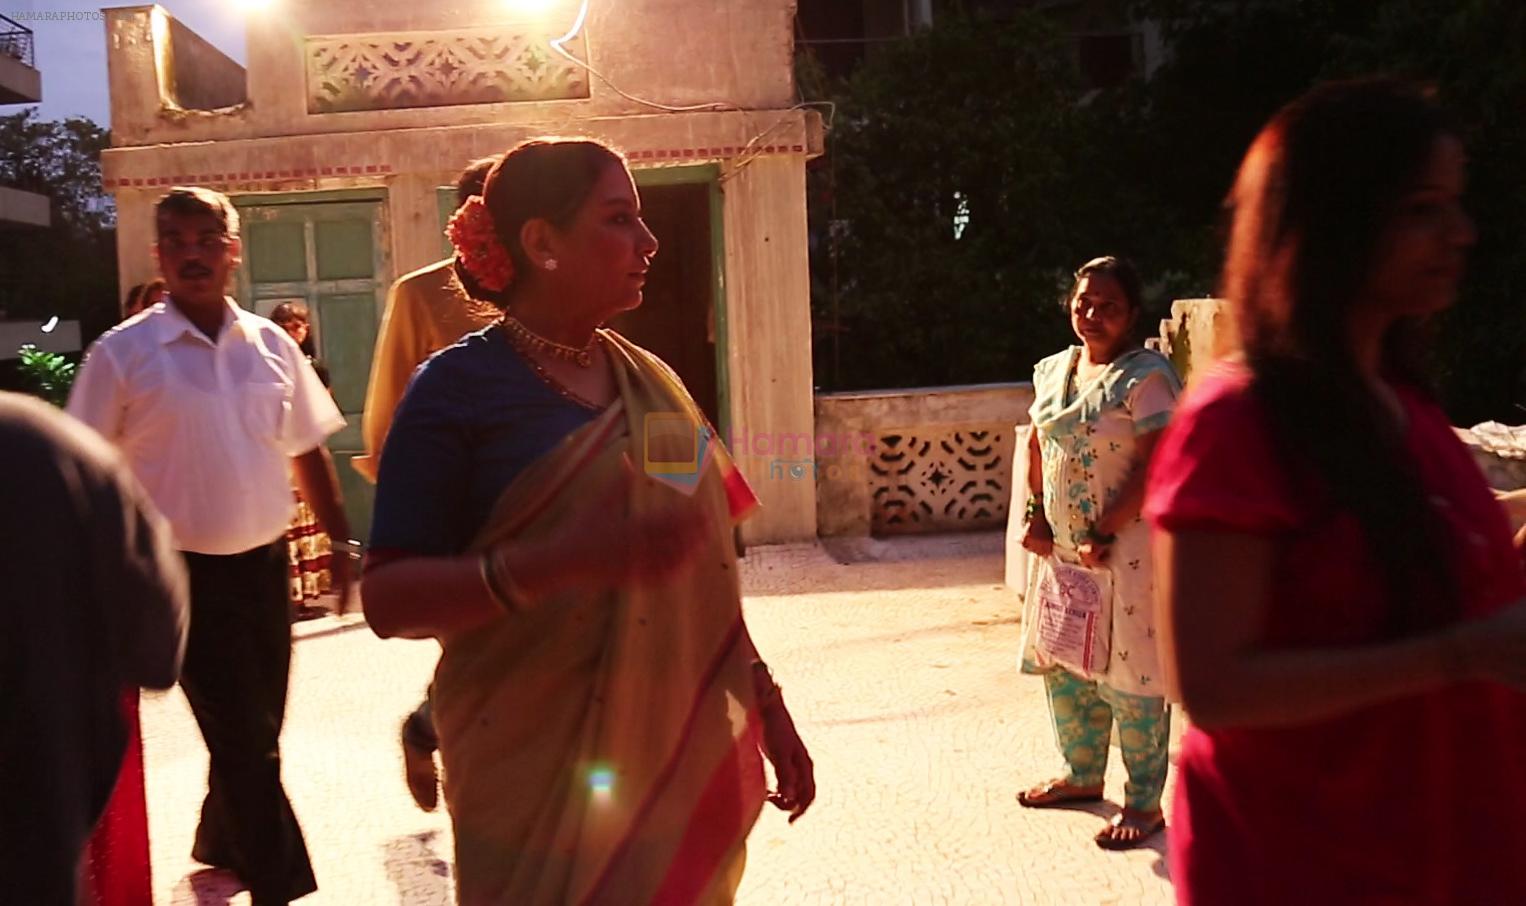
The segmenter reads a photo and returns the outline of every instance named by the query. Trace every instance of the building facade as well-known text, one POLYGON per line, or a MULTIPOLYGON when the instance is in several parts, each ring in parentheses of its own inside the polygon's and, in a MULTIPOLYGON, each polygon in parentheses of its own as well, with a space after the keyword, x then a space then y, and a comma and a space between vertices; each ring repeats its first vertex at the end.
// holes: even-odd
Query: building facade
MULTIPOLYGON (((246 70, 154 5, 107 10, 113 146, 103 156, 104 183, 117 200, 120 273, 123 286, 152 277, 152 205, 173 184, 205 185, 232 195, 244 219, 244 260, 237 289, 242 305, 263 313, 289 298, 304 300, 313 311, 320 352, 333 373, 335 394, 351 425, 331 443, 338 459, 358 453, 360 414, 378 320, 390 281, 447 255, 442 229, 453 203, 451 183, 464 164, 540 135, 593 136, 624 150, 636 171, 648 220, 662 243, 642 307, 614 325, 673 364, 723 433, 812 434, 813 426, 804 164, 823 148, 822 118, 797 104, 792 76, 794 0, 537 0, 455 0, 436 4, 339 0, 321 4, 284 0, 248 20, 246 70)), ((740 456, 764 506, 743 528, 744 541, 767 544, 812 538, 817 520, 813 483, 773 480, 767 460, 740 456)), ((370 488, 343 462, 341 472, 356 524, 368 524, 370 488)))

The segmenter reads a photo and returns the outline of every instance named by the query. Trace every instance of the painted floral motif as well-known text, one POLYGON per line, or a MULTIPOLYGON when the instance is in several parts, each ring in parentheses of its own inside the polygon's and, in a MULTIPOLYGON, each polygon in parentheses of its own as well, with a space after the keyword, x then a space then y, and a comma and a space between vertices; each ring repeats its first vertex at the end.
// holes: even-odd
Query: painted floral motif
MULTIPOLYGON (((575 99, 589 97, 589 79, 585 67, 550 50, 544 27, 497 27, 425 31, 311 36, 304 40, 308 113, 319 114, 354 111, 575 99)), ((587 60, 586 28, 563 46, 577 60, 587 60)))

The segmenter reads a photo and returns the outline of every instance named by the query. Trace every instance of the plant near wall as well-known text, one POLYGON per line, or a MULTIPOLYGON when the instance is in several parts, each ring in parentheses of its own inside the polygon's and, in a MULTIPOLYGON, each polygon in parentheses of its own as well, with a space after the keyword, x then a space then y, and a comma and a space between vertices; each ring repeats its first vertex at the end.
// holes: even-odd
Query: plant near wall
POLYGON ((61 408, 65 405, 77 373, 77 365, 63 355, 40 350, 30 343, 19 348, 20 371, 24 379, 31 384, 36 395, 61 408))

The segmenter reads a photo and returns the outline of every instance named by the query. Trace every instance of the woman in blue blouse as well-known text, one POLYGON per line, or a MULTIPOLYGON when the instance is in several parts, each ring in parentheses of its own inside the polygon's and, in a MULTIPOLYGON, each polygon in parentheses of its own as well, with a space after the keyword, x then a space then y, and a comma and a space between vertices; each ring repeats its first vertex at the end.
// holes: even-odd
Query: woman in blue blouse
POLYGON ((381 455, 370 559, 363 588, 367 617, 377 634, 442 641, 432 701, 456 843, 458 894, 462 903, 730 902, 740 879, 745 838, 766 798, 798 818, 815 797, 811 762, 771 674, 758 657, 742 619, 731 525, 757 502, 693 402, 666 364, 600 325, 639 302, 657 242, 641 220, 638 195, 621 156, 595 141, 532 141, 510 151, 450 222, 458 273, 469 294, 505 308, 503 320, 438 353, 420 368, 402 400, 381 455), (697 451, 695 480, 685 492, 635 473, 631 462, 675 459, 648 440, 649 419, 687 421, 697 451), (760 753, 774 764, 778 791, 766 793, 760 753))

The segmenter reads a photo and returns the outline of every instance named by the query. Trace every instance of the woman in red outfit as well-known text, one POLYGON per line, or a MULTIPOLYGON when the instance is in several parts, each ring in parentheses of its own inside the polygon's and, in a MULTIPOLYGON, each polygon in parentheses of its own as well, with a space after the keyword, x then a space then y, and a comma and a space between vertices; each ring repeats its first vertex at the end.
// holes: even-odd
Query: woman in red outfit
POLYGON ((1409 354, 1416 321, 1451 306, 1474 228, 1460 205, 1466 172, 1462 146, 1424 92, 1400 82, 1371 80, 1325 85, 1279 112, 1251 145, 1235 185, 1223 292, 1236 311, 1241 353, 1197 380, 1160 445, 1152 470, 1147 511, 1154 523, 1163 651, 1193 724, 1183 744, 1173 817, 1171 864, 1179 904, 1526 904, 1526 627, 1526 581, 1503 513, 1444 415, 1416 378, 1409 354))
POLYGON ((126 749, 113 791, 89 841, 82 865, 81 903, 90 906, 153 906, 153 901, 141 731, 139 721, 139 690, 134 687, 124 691, 121 700, 121 710, 127 737, 126 749))

